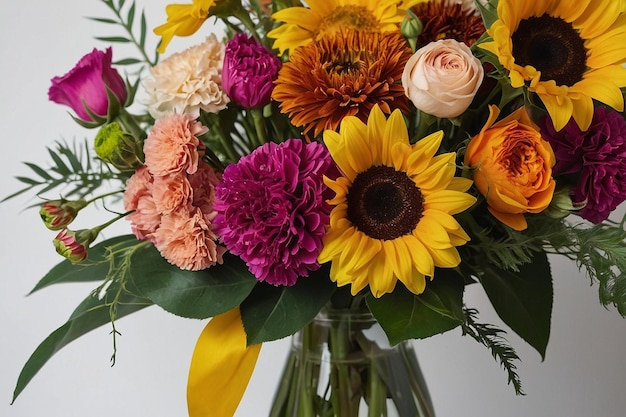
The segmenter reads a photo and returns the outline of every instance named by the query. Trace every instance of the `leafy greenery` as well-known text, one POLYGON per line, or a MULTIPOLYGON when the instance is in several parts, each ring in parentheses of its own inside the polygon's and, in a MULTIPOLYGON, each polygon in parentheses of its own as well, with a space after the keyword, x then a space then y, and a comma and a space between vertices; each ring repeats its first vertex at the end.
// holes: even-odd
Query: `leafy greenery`
POLYGON ((558 253, 576 261, 579 268, 584 269, 593 283, 599 283, 599 300, 605 306, 613 305, 622 316, 626 316, 626 232, 624 228, 625 218, 619 223, 607 222, 590 226, 582 223, 573 224, 559 234, 554 234, 550 242, 551 247, 558 253))
POLYGON ((477 310, 473 309, 464 309, 465 316, 465 320, 462 326, 463 334, 471 337, 488 348, 491 352, 494 359, 497 359, 508 374, 508 383, 513 385, 517 395, 524 395, 519 377, 516 372, 516 367, 513 362, 520 359, 513 349, 501 335, 505 332, 492 325, 476 323, 477 310))
POLYGON ((101 242, 89 248, 88 255, 86 259, 79 264, 73 264, 67 259, 53 267, 36 285, 31 291, 30 294, 54 284, 77 282, 104 281, 110 278, 111 270, 115 270, 115 264, 121 261, 120 255, 125 253, 138 245, 138 241, 134 235, 122 235, 101 242))
POLYGON ((251 275, 240 258, 226 254, 224 263, 201 271, 189 271, 183 270, 167 262, 153 246, 149 245, 136 252, 133 256, 132 283, 139 293, 167 311, 182 317, 202 319, 223 313, 239 305, 250 293, 258 281, 251 275))
POLYGON ((139 28, 137 34, 135 28, 136 24, 136 6, 134 1, 130 2, 128 8, 123 11, 126 4, 126 0, 100 0, 114 13, 115 19, 96 17, 91 17, 88 19, 102 23, 121 26, 124 30, 125 34, 121 36, 100 36, 95 39, 110 43, 127 43, 132 44, 137 47, 142 59, 131 57, 114 62, 117 65, 124 65, 145 64, 149 67, 156 65, 158 61, 159 55, 155 51, 153 58, 149 57, 146 48, 146 44, 147 24, 144 11, 142 9, 139 19, 139 28))
POLYGON ((14 393, 14 401, 34 376, 55 353, 75 339, 106 323, 112 323, 113 351, 111 359, 115 363, 117 331, 115 325, 116 320, 153 304, 150 300, 134 294, 127 288, 128 276, 136 266, 129 263, 133 253, 144 244, 133 241, 126 235, 100 243, 95 250, 90 253, 89 264, 75 265, 64 261, 51 270, 37 285, 33 291, 37 290, 49 285, 64 282, 90 281, 98 278, 103 282, 76 308, 66 323, 51 334, 38 346, 22 369, 14 393))
POLYGON ((0 203, 35 189, 38 196, 56 189, 62 188, 63 198, 84 198, 92 194, 106 184, 114 182, 119 185, 125 178, 127 174, 111 171, 102 162, 91 156, 89 143, 85 140, 79 148, 75 142, 71 147, 63 141, 55 141, 55 148, 47 147, 48 152, 52 160, 53 165, 47 169, 41 167, 33 163, 24 162, 34 173, 33 177, 19 176, 15 178, 20 182, 27 185, 23 188, 2 199, 0 203))
POLYGON ((335 290, 337 286, 328 279, 328 267, 323 267, 311 273, 309 277, 301 277, 294 286, 286 286, 276 287, 269 285, 257 285, 249 296, 241 305, 241 314, 249 345, 280 339, 292 335, 311 321, 328 301, 335 290))
POLYGON ((549 338, 553 298, 552 280, 547 255, 542 252, 534 255, 531 262, 521 266, 518 271, 504 270, 488 264, 482 266, 481 271, 475 271, 488 297, 499 316, 516 333, 537 350, 544 359, 549 338))
POLYGON ((393 292, 376 299, 370 293, 366 299, 368 307, 387 335, 391 343, 395 345, 401 341, 414 338, 418 339, 425 338, 456 328, 463 322, 463 278, 453 270, 437 269, 433 281, 428 283, 424 293, 417 295, 410 293, 405 287, 398 285, 393 292))

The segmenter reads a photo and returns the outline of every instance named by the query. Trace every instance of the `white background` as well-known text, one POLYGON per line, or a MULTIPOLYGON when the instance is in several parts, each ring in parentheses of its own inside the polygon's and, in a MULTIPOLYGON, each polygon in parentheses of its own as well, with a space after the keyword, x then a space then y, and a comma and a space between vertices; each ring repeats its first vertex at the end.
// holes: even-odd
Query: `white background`
MULTIPOLYGON (((22 210, 31 200, 21 198, 0 204, 2 274, 0 281, 0 415, 8 417, 127 416, 186 416, 185 389, 188 363, 195 341, 205 322, 180 319, 153 307, 119 321, 118 360, 113 369, 108 364, 113 345, 106 326, 70 344, 53 358, 33 380, 13 406, 9 404, 18 372, 33 350, 52 331, 63 324, 75 306, 88 294, 92 284, 63 284, 26 297, 27 293, 47 270, 59 261, 50 242, 55 235, 40 224, 36 210, 22 210)), ((488 351, 456 331, 415 343, 416 349, 439 417, 552 416, 580 416, 623 417, 626 413, 626 323, 615 310, 602 308, 597 299, 597 289, 569 263, 559 258, 553 264, 555 293, 552 334, 545 362, 517 336, 508 337, 522 358, 519 370, 527 396, 516 397, 503 372, 488 351)), ((46 100, 50 77, 63 74, 95 46, 103 49, 106 45, 94 40, 92 36, 118 34, 108 26, 86 20, 84 16, 110 16, 98 0, 28 1, 3 1, 0 6, 0 50, 2 72, 0 77, 1 193, 3 197, 21 186, 12 176, 30 174, 20 162, 29 161, 46 167, 49 161, 44 147, 56 139, 92 138, 95 132, 82 129, 71 120, 65 109, 46 100)), ((288 339, 264 345, 253 379, 236 416, 266 416, 288 346, 288 339)), ((466 303, 481 310, 483 321, 496 320, 478 287, 467 294, 466 303)), ((144 1, 151 28, 165 21, 165 0, 144 1)), ((192 40, 173 40, 168 53, 202 39, 211 28, 205 24, 200 35, 192 40)), ((124 223, 108 234, 128 232, 124 223)), ((102 217, 89 219, 82 227, 92 226, 102 217)), ((116 46, 114 58, 125 54, 116 46)))

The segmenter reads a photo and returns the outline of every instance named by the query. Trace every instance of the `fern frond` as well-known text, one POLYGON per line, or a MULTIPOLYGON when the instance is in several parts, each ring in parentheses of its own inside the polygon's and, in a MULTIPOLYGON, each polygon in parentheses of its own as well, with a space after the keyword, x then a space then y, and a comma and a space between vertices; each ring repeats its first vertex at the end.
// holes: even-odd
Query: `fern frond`
POLYGON ((479 323, 476 322, 476 317, 479 312, 475 309, 464 309, 465 317, 465 321, 461 326, 464 335, 468 335, 486 347, 491 351, 493 358, 497 360, 505 370, 508 376, 508 383, 513 385, 516 395, 525 395, 522 388, 520 379, 516 372, 517 368, 513 362, 519 361, 519 357, 514 350, 502 336, 505 332, 492 325, 479 323))

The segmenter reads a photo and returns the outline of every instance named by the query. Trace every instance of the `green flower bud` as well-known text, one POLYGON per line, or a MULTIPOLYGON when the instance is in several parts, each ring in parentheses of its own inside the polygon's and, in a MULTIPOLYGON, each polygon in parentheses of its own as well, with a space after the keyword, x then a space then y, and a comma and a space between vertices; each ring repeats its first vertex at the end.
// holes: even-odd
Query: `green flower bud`
POLYGON ((97 155, 106 162, 109 163, 121 171, 133 171, 143 163, 144 158, 142 142, 130 134, 124 131, 118 123, 114 122, 101 127, 95 139, 95 150, 97 155))
POLYGON ((567 216, 573 212, 580 210, 586 206, 586 202, 580 203, 574 203, 570 197, 570 193, 568 188, 562 188, 554 192, 553 198, 548 208, 545 210, 546 214, 554 218, 563 218, 567 216))
POLYGON ((78 263, 86 259, 89 246, 96 238, 99 234, 100 228, 93 229, 85 229, 74 231, 67 229, 62 229, 53 241, 56 251, 61 255, 69 260, 73 263, 78 263))
POLYGON ((401 33, 407 40, 414 52, 416 49, 417 39, 423 31, 423 24, 419 18, 411 11, 407 11, 407 15, 403 20, 401 24, 401 33))
POLYGON ((57 200, 50 200, 42 204, 39 213, 46 227, 51 230, 59 230, 64 228, 72 222, 76 217, 79 211, 87 205, 86 201, 82 199, 73 201, 62 199, 57 200))

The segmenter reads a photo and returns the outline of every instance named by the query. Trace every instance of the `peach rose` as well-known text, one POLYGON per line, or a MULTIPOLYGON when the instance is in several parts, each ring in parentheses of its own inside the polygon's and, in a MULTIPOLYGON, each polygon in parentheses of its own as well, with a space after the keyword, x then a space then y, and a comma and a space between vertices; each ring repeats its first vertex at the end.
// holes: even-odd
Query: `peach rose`
POLYGON ((490 117, 478 135, 472 138, 465 153, 465 165, 474 169, 473 179, 478 191, 486 197, 489 211, 500 221, 516 230, 523 230, 528 226, 523 213, 538 213, 547 208, 552 199, 556 184, 552 176, 552 168, 556 161, 554 153, 549 143, 541 137, 538 127, 530 120, 525 108, 521 108, 497 123, 493 124, 499 114, 499 109, 495 106, 490 106, 490 117))
POLYGON ((467 45, 452 39, 445 39, 430 43, 416 51, 404 67, 402 78, 405 93, 417 108, 426 113, 442 118, 452 118, 460 115, 468 108, 481 84, 484 74, 480 60, 473 56, 471 51, 467 45))

